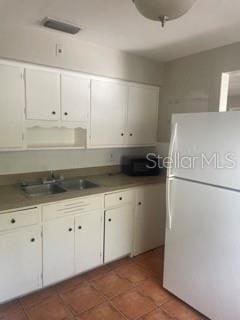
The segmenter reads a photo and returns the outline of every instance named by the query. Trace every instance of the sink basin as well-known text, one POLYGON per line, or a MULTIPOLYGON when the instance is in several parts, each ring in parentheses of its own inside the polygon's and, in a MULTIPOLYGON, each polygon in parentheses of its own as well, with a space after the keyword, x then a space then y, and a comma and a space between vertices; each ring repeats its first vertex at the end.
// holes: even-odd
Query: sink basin
POLYGON ((75 190, 81 190, 93 188, 99 187, 100 186, 90 181, 81 179, 73 179, 71 180, 65 180, 60 183, 60 187, 61 185, 64 189, 75 190))
POLYGON ((33 197, 40 196, 44 196, 62 193, 67 191, 64 188, 54 183, 55 184, 38 184, 22 186, 22 190, 29 196, 33 197))

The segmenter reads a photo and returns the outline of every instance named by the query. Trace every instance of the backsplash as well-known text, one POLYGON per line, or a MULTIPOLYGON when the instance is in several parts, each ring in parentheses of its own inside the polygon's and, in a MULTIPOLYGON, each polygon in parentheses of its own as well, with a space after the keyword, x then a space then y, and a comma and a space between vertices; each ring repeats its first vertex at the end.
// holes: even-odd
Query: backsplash
POLYGON ((38 151, 10 152, 4 152, 0 153, 0 176, 3 175, 36 172, 43 172, 51 170, 57 170, 74 169, 95 167, 112 166, 120 164, 122 156, 127 155, 143 155, 149 152, 153 152, 156 148, 125 148, 121 149, 117 148, 118 149, 102 149, 80 150, 66 150, 38 151))

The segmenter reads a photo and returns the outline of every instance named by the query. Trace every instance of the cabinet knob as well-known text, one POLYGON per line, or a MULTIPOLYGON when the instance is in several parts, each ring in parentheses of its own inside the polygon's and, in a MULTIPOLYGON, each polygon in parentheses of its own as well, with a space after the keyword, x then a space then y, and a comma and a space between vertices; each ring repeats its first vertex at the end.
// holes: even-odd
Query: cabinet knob
POLYGON ((142 202, 139 202, 138 205, 141 206, 142 204, 142 202))
POLYGON ((13 218, 11 221, 12 224, 15 224, 16 222, 15 218, 14 220, 13 218))
POLYGON ((69 228, 69 232, 72 232, 73 229, 71 228, 69 228))
POLYGON ((33 238, 32 237, 31 242, 35 242, 35 238, 33 238))
POLYGON ((131 132, 130 134, 131 138, 133 135, 131 132))
POLYGON ((82 226, 79 226, 78 229, 81 230, 82 228, 82 226))
POLYGON ((121 133, 121 136, 124 136, 124 133, 121 133))
POLYGON ((108 219, 109 222, 113 221, 111 220, 113 219, 108 219))
POLYGON ((124 199, 121 197, 118 199, 121 201, 124 199))
POLYGON ((52 114, 55 115, 56 115, 56 111, 52 111, 52 114))
POLYGON ((66 112, 63 114, 66 116, 69 114, 66 112))

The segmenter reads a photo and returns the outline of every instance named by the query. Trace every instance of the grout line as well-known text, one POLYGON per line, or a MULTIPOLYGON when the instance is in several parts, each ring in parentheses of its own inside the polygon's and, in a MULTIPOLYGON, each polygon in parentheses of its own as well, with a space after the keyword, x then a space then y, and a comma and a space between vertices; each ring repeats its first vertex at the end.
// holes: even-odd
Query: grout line
POLYGON ((31 319, 24 307, 20 299, 17 300, 19 304, 20 305, 23 312, 26 317, 26 319, 32 320, 31 319))

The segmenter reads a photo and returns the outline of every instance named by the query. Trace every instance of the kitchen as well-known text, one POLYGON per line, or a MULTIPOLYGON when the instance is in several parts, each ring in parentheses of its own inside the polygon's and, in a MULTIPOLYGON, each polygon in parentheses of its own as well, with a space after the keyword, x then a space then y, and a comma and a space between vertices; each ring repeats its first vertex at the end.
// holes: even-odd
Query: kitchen
MULTIPOLYGON (((181 241, 190 229, 199 231, 191 222, 191 214, 210 208, 205 191, 201 189, 203 197, 202 210, 197 197, 188 198, 188 194, 194 191, 198 181, 218 189, 238 190, 237 177, 238 171, 222 170, 218 175, 208 166, 202 175, 198 167, 191 170, 172 168, 150 169, 146 157, 149 153, 163 158, 176 152, 193 156, 201 152, 237 152, 238 86, 240 48, 237 29, 239 22, 236 12, 237 2, 213 0, 211 4, 198 1, 184 1, 169 8, 164 0, 155 1, 156 8, 149 8, 146 1, 89 1, 71 0, 67 5, 62 1, 1 1, 0 62, 0 108, 1 112, 0 125, 0 319, 107 319, 236 319, 240 312, 238 305, 239 279, 232 275, 239 265, 234 249, 239 245, 239 239, 227 237, 228 226, 235 236, 232 223, 226 219, 223 240, 217 238, 217 248, 226 246, 229 250, 227 267, 220 258, 222 266, 216 278, 205 270, 205 264, 195 264, 201 256, 207 264, 210 256, 202 238, 200 243, 192 236, 192 247, 181 241), (230 279, 218 284, 225 270, 229 270, 230 279), (199 281, 193 276, 185 276, 186 269, 189 275, 199 273, 199 281), (189 180, 197 183, 188 186, 189 180), (170 247, 174 237, 175 247, 170 247), (184 263, 193 259, 192 265, 184 263), (230 301, 231 288, 234 296, 230 301), (225 14, 232 18, 226 21, 225 14), (191 284, 196 290, 190 290, 191 284)), ((220 211, 231 198, 237 209, 237 196, 232 193, 214 209, 220 211)), ((211 240, 203 221, 198 221, 204 235, 211 240)), ((234 209, 230 221, 238 221, 234 209)), ((223 192, 212 196, 225 199, 223 192)))

